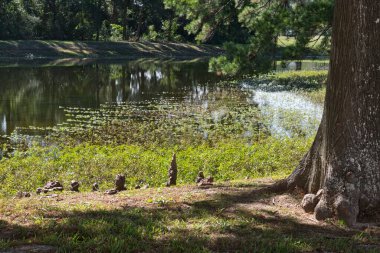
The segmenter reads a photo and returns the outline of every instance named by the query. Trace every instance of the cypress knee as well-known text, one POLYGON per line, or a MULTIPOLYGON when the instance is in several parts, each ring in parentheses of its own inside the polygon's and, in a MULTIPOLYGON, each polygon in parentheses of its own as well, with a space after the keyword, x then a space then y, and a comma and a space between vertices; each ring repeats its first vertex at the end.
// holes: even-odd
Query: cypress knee
POLYGON ((166 186, 169 187, 172 185, 176 185, 177 175, 177 167, 176 158, 176 154, 173 154, 173 155, 170 167, 169 166, 169 171, 168 176, 169 178, 167 183, 166 186))

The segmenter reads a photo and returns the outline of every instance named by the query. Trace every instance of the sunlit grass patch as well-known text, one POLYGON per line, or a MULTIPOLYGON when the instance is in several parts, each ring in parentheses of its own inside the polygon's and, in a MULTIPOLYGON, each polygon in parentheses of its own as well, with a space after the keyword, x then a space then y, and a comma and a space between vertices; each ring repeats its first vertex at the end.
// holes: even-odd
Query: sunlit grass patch
POLYGON ((248 177, 253 178, 276 175, 284 175, 290 172, 297 164, 310 145, 311 140, 303 138, 286 138, 282 139, 270 138, 265 138, 257 142, 250 144, 246 144, 239 141, 227 139, 211 146, 207 144, 178 148, 177 150, 153 145, 146 147, 134 145, 103 146, 95 145, 79 145, 75 147, 66 147, 59 149, 54 147, 42 148, 32 148, 25 152, 18 152, 14 158, 0 162, 0 181, 2 185, 0 192, 4 195, 14 194, 18 191, 33 191, 38 187, 42 187, 48 180, 58 180, 68 187, 70 180, 79 180, 83 190, 89 190, 93 182, 98 182, 104 190, 112 186, 115 174, 124 173, 127 178, 127 188, 132 189, 141 180, 152 186, 162 186, 167 180, 167 170, 172 153, 176 150, 179 173, 178 184, 186 184, 194 182, 198 171, 202 170, 207 175, 211 175, 218 181, 241 179, 248 177))
POLYGON ((277 45, 280 47, 294 46, 296 43, 296 41, 294 37, 279 36, 278 38, 277 45))
POLYGON ((321 77, 326 77, 328 72, 327 70, 310 70, 306 71, 297 71, 279 72, 274 74, 273 77, 276 79, 284 79, 295 78, 306 77, 310 78, 312 77, 316 78, 321 77))
POLYGON ((324 86, 323 88, 312 91, 299 91, 298 93, 308 98, 313 102, 320 104, 323 104, 325 100, 326 90, 326 89, 324 86))
POLYGON ((201 190, 194 187, 179 187, 162 189, 159 193, 155 190, 127 191, 124 195, 105 196, 100 193, 63 194, 56 198, 39 199, 35 197, 29 200, 19 199, 14 200, 14 204, 9 206, 6 202, 0 202, 0 210, 10 210, 0 214, 2 232, 7 231, 3 236, 0 246, 4 249, 18 245, 33 244, 51 245, 57 247, 58 252, 215 252, 224 251, 247 252, 312 252, 318 250, 343 252, 375 252, 380 241, 366 232, 357 233, 337 226, 322 225, 314 223, 302 215, 298 215, 298 208, 288 206, 294 199, 289 195, 282 204, 272 205, 272 199, 278 196, 260 191, 260 186, 232 186, 227 182, 214 188, 201 190), (167 205, 146 201, 150 198, 155 198, 159 195, 166 199, 178 199, 167 205), (191 198, 177 198, 177 196, 193 195, 191 198), (368 249, 369 244, 374 247, 368 249), (92 206, 84 209, 83 206, 92 206))

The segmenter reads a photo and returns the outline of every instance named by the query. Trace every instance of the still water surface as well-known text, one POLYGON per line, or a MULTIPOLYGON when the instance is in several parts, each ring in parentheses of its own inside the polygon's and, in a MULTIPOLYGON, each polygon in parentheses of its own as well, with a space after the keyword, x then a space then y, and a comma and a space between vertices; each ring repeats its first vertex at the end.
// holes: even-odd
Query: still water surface
MULTIPOLYGON (((64 108, 89 108, 96 109, 107 103, 120 104, 132 102, 169 101, 198 103, 202 101, 206 106, 208 102, 202 100, 210 89, 213 89, 215 83, 223 79, 215 73, 209 72, 207 60, 181 62, 173 61, 162 61, 145 59, 114 64, 106 63, 92 63, 78 66, 40 66, 30 65, 6 67, 0 67, 0 135, 10 135, 19 129, 31 127, 51 127, 65 122, 66 118, 64 108)), ((262 91, 256 91, 252 91, 251 100, 265 112, 269 108, 280 106, 276 99, 281 100, 282 94, 268 94, 262 91)), ((291 104, 301 110, 307 110, 314 108, 312 114, 307 117, 319 120, 322 109, 317 105, 311 104, 295 94, 286 94, 288 101, 296 100, 296 103, 282 104, 287 107, 291 104)), ((277 64, 277 71, 312 69, 327 69, 327 63, 298 63, 293 62, 277 64)), ((278 126, 278 122, 274 120, 272 126, 274 132, 285 132, 278 126)))

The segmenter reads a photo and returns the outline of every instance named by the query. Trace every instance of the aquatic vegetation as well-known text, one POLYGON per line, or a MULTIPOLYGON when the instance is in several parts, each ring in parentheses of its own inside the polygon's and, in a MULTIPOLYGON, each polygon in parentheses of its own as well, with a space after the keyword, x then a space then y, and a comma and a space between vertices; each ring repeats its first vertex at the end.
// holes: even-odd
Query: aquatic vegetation
POLYGON ((83 190, 90 190, 93 183, 98 181, 102 190, 111 187, 114 176, 120 173, 125 173, 128 187, 132 188, 142 180, 151 186, 163 186, 167 178, 167 171, 173 151, 177 154, 179 184, 193 183, 200 170, 220 181, 240 179, 247 177, 284 176, 296 166, 310 145, 318 125, 323 105, 314 101, 311 94, 323 92, 320 88, 326 77, 325 72, 314 71, 302 73, 290 72, 270 75, 244 81, 224 81, 217 84, 208 84, 186 87, 180 94, 167 92, 153 97, 149 99, 125 102, 119 101, 104 103, 97 108, 76 107, 64 106, 60 107, 65 119, 62 123, 52 127, 19 127, 2 141, 7 144, 1 150, 9 150, 0 163, 0 195, 14 194, 17 190, 31 191, 51 180, 58 180, 68 186, 71 180, 79 181, 83 190), (306 83, 304 89, 294 87, 302 87, 302 83, 306 83))
POLYGON ((315 78, 316 80, 315 79, 316 83, 319 79, 320 81, 319 77, 327 77, 328 70, 311 70, 307 71, 291 71, 283 72, 273 73, 267 76, 274 77, 272 78, 276 80, 293 79, 302 77, 311 78, 315 78))
POLYGON ((300 90, 311 91, 315 90, 320 89, 324 86, 327 80, 327 70, 313 70, 309 71, 293 71, 277 72, 264 75, 257 77, 250 77, 245 79, 244 82, 245 85, 249 85, 256 88, 263 89, 270 91, 289 90, 293 91, 300 90))
MULTIPOLYGON (((254 141, 267 132, 259 121, 258 110, 256 106, 247 102, 250 94, 237 87, 226 88, 210 87, 206 89, 200 88, 182 100, 167 98, 140 102, 112 103, 102 104, 99 109, 72 107, 62 108, 66 116, 66 122, 49 129, 50 133, 47 137, 47 141, 51 143, 59 143, 63 145, 74 145, 85 142, 95 144, 135 144, 142 145, 154 143, 170 147, 178 145, 212 143, 229 138, 240 139, 246 143, 254 141)), ((31 128, 18 128, 16 136, 27 134, 31 128)), ((39 129, 45 132, 46 129, 39 129)))
POLYGON ((297 91, 297 93, 307 98, 311 101, 315 103, 322 104, 323 104, 325 100, 326 88, 327 87, 323 87, 323 88, 311 91, 303 91, 301 90, 297 91))

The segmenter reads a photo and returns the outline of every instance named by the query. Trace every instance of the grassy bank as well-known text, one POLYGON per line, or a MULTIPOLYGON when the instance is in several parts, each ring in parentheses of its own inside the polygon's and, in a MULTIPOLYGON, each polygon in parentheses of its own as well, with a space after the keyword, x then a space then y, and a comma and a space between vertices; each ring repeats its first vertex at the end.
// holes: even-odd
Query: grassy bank
POLYGON ((326 89, 327 76, 328 72, 327 70, 320 70, 316 71, 295 71, 279 73, 273 76, 272 78, 275 84, 284 86, 289 87, 297 90, 296 92, 301 95, 307 97, 311 101, 318 104, 323 104, 325 99, 326 89))
POLYGON ((309 71, 289 71, 274 73, 266 75, 261 76, 257 78, 253 78, 251 81, 252 85, 260 85, 264 84, 271 88, 283 90, 303 90, 312 92, 320 89, 326 84, 328 71, 326 70, 311 70, 309 71))
POLYGON ((299 206, 301 195, 276 195, 266 192, 264 187, 273 182, 269 180, 247 181, 218 184, 210 188, 202 189, 192 186, 123 191, 117 195, 110 196, 99 193, 63 193, 56 196, 44 197, 34 197, 26 199, 0 199, 0 251, 12 247, 16 250, 25 245, 35 249, 29 252, 38 252, 41 245, 52 247, 51 252, 221 252, 353 252, 378 252, 380 231, 372 229, 357 231, 347 229, 341 223, 333 221, 319 222, 314 219, 312 214, 305 213, 299 206))
MULTIPOLYGON (((127 187, 132 190, 140 180, 155 187, 164 185, 167 179, 168 168, 172 154, 176 148, 161 147, 157 145, 144 146, 138 145, 94 145, 84 144, 73 147, 56 148, 58 147, 32 148, 25 152, 19 152, 11 159, 0 162, 0 195, 13 195, 18 191, 33 191, 38 187, 42 187, 48 180, 60 180, 67 188, 71 180, 77 180, 83 185, 82 189, 89 191, 93 182, 98 182, 103 190, 112 188, 115 175, 119 173, 125 174, 127 178, 127 187)), ((195 181, 198 171, 202 170, 207 175, 211 175, 218 181, 224 181, 248 177, 255 178, 268 176, 283 177, 289 173, 297 164, 311 144, 311 139, 295 138, 278 139, 272 138, 266 138, 249 145, 239 141, 229 140, 221 141, 211 146, 207 144, 195 145, 187 145, 181 148, 177 148, 178 178, 178 184, 189 184, 195 181)))
POLYGON ((102 42, 54 41, 0 41, 0 60, 4 61, 16 58, 31 60, 65 58, 98 58, 121 59, 139 58, 144 57, 187 58, 210 56, 214 56, 222 53, 223 49, 214 46, 185 44, 181 43, 165 43, 143 42, 102 42))

